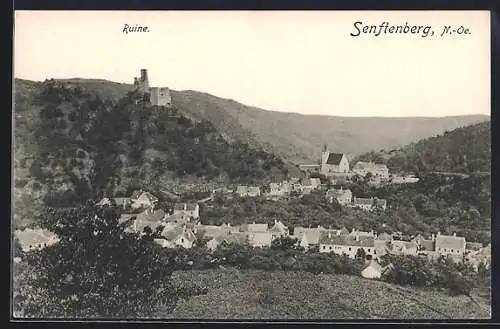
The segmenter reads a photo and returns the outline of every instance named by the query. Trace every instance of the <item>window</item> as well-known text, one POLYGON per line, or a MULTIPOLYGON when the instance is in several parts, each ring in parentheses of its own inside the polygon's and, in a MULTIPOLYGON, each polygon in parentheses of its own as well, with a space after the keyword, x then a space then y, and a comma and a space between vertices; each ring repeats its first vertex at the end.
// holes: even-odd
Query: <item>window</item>
POLYGON ((181 243, 184 243, 184 239, 182 237, 181 239, 181 243))
POLYGON ((326 246, 323 245, 322 248, 323 250, 326 249, 326 246))
POLYGON ((373 253, 374 254, 376 255, 376 250, 374 250, 373 253))
POLYGON ((453 249, 451 249, 451 252, 453 252, 453 249))
POLYGON ((369 247, 368 249, 367 247, 367 252, 371 252, 369 247))
POLYGON ((332 250, 332 246, 329 246, 329 250, 332 250))
POLYGON ((349 247, 348 250, 351 251, 351 247, 349 247))

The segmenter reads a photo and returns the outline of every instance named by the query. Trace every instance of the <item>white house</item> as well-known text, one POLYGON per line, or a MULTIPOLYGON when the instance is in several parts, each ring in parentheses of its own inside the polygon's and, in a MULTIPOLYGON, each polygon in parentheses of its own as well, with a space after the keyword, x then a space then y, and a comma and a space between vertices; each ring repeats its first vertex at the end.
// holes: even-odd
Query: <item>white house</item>
POLYGON ((329 189, 326 193, 326 197, 331 203, 335 199, 341 205, 347 205, 351 203, 352 201, 352 194, 351 190, 342 188, 340 189, 329 189))
POLYGON ((174 215, 184 214, 185 215, 192 218, 197 219, 199 218, 199 205, 196 203, 178 203, 174 205, 173 214, 174 215))
POLYGON ((139 190, 134 192, 131 198, 132 203, 131 207, 135 209, 142 208, 153 208, 157 205, 158 201, 157 197, 148 192, 144 192, 139 190))
POLYGON ((453 236, 443 235, 439 232, 438 232, 435 238, 435 249, 440 255, 447 256, 451 256, 459 260, 464 255, 466 246, 466 241, 464 237, 457 237, 454 232, 453 236))
POLYGON ((378 256, 374 247, 374 237, 357 234, 355 235, 342 235, 339 231, 336 235, 331 232, 324 232, 321 234, 319 242, 320 246, 319 252, 332 252, 340 255, 345 254, 349 257, 354 259, 359 249, 363 249, 366 255, 374 258, 378 256))
POLYGON ((389 177, 389 171, 386 165, 384 164, 379 164, 371 162, 358 161, 354 166, 353 165, 352 171, 357 174, 364 177, 369 173, 374 176, 375 176, 379 177, 383 179, 388 179, 389 177))
POLYGON ((246 197, 244 196, 252 197, 256 197, 261 195, 260 188, 258 187, 247 186, 243 185, 239 185, 237 188, 236 193, 241 197, 246 197))

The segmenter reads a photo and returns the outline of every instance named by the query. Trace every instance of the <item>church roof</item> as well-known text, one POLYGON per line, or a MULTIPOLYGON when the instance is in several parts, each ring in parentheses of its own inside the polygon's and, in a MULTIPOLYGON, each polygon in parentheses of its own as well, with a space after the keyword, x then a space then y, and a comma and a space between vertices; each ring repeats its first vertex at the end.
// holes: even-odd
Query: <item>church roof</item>
POLYGON ((328 160, 327 158, 326 164, 333 165, 339 165, 341 161, 341 160, 344 155, 343 153, 329 153, 328 160))

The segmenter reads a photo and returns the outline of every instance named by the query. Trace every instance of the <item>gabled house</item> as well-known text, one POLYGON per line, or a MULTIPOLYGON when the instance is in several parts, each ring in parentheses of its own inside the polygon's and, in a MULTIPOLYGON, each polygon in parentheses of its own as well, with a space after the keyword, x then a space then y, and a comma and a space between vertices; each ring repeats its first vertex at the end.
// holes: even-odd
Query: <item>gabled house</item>
POLYGON ((294 227, 294 229, 293 236, 300 240, 305 239, 303 240, 308 242, 308 246, 314 246, 319 245, 319 239, 322 232, 324 232, 324 228, 320 227, 314 228, 308 228, 302 227, 296 226, 298 227, 294 227))
POLYGON ((379 264, 377 260, 373 259, 369 262, 369 263, 361 272, 361 276, 365 278, 372 279, 378 279, 385 273, 393 268, 392 264, 390 264, 384 267, 379 264))
POLYGON ((190 218, 198 219, 199 217, 199 205, 196 203, 175 203, 173 211, 173 215, 179 215, 183 214, 189 217, 190 218))
POLYGON ((53 233, 47 230, 38 228, 34 229, 27 228, 23 230, 15 230, 14 235, 18 240, 23 251, 28 252, 34 250, 40 250, 46 247, 54 244, 58 242, 59 238, 53 233))
POLYGON ((342 188, 340 189, 329 189, 326 193, 326 197, 329 202, 333 202, 334 198, 341 205, 349 205, 352 201, 352 194, 351 190, 342 188))
POLYGON ((162 233, 162 239, 155 239, 155 241, 164 247, 170 248, 181 247, 188 249, 192 247, 196 241, 196 237, 193 231, 185 226, 179 226, 175 228, 162 233))
POLYGON ((358 161, 354 166, 353 165, 352 171, 357 174, 364 177, 369 173, 375 177, 379 177, 383 179, 388 179, 389 177, 389 171, 386 165, 384 164, 379 164, 371 162, 358 161))
POLYGON ((269 232, 254 232, 248 234, 248 241, 251 247, 270 247, 273 239, 273 234, 269 232))
POLYGON ((153 209, 157 204, 159 200, 157 197, 148 192, 139 191, 135 191, 132 195, 131 199, 132 203, 131 207, 135 209, 142 208, 148 208, 153 209))
POLYGON ((287 227, 280 221, 275 220, 274 224, 269 230, 270 234, 271 232, 274 238, 281 236, 288 236, 289 234, 288 227, 287 227))
POLYGON ((435 249, 440 255, 447 256, 451 256, 458 260, 465 254, 466 241, 464 237, 457 237, 455 233, 452 235, 454 236, 442 235, 439 231, 435 239, 435 249))

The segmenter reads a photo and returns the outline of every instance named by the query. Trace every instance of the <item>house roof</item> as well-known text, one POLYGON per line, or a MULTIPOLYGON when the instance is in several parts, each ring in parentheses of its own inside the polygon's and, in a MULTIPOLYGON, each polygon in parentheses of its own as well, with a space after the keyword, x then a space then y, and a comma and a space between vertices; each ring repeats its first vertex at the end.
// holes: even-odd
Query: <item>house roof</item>
POLYGON ((299 238, 303 236, 305 236, 309 244, 314 245, 318 244, 321 233, 324 232, 324 228, 312 228, 298 227, 294 227, 294 233, 293 235, 299 238))
POLYGON ((225 241, 227 243, 232 243, 241 244, 245 243, 248 239, 248 234, 245 232, 241 232, 237 233, 232 233, 228 235, 219 237, 217 240, 221 242, 225 241))
POLYGON ((383 267, 374 259, 372 259, 368 265, 363 269, 365 270, 369 268, 371 268, 375 270, 380 273, 382 273, 383 269, 383 267))
POLYGON ((483 247, 482 243, 474 242, 466 242, 466 249, 469 250, 479 250, 483 247))
POLYGON ((141 195, 144 192, 141 190, 135 190, 132 194, 131 199, 138 199, 141 195))
POLYGON ((113 198, 117 205, 123 205, 123 204, 131 201, 131 199, 127 197, 117 197, 113 198))
POLYGON ((187 211, 195 211, 198 204, 196 203, 176 203, 174 206, 174 210, 179 211, 183 211, 185 206, 187 211))
POLYGON ((189 222, 189 218, 183 213, 178 213, 176 214, 170 215, 166 218, 166 222, 179 223, 185 223, 189 222))
POLYGON ((289 229, 280 221, 276 221, 274 225, 273 225, 269 231, 275 233, 284 233, 289 229))
POLYGON ((384 164, 373 163, 373 162, 358 161, 355 165, 354 164, 353 170, 386 170, 388 169, 386 165, 384 164))
POLYGON ((348 196, 353 194, 352 193, 350 189, 329 189, 326 193, 328 198, 329 197, 338 197, 346 195, 348 196))
POLYGON ((254 224, 247 224, 247 231, 250 232, 266 232, 268 229, 268 224, 266 223, 262 224, 258 224, 252 223, 254 224))
POLYGON ((16 230, 14 234, 17 238, 22 246, 36 245, 40 245, 46 243, 50 241, 56 241, 58 240, 57 236, 53 233, 47 230, 41 229, 31 229, 27 228, 24 230, 16 230))
POLYGON ((419 241, 422 249, 426 251, 433 251, 435 250, 434 246, 434 241, 425 239, 421 239, 423 240, 416 240, 419 241))
POLYGON ((344 155, 343 153, 329 153, 326 163, 326 164, 333 165, 339 165, 344 155))
POLYGON ((137 216, 137 220, 154 222, 158 221, 158 222, 162 221, 166 214, 162 209, 158 209, 152 212, 144 211, 139 214, 135 215, 137 216))
POLYGON ((444 235, 439 235, 435 237, 435 248, 437 249, 441 248, 454 249, 461 249, 465 248, 466 242, 465 238, 463 237, 459 237, 444 235))
POLYGON ((395 251, 400 251, 408 249, 417 248, 418 248, 418 246, 416 242, 412 242, 397 240, 395 240, 391 242, 392 250, 395 251))
POLYGON ((374 201, 374 199, 372 198, 360 198, 354 197, 353 202, 356 205, 373 205, 374 201))
POLYGON ((249 242, 252 244, 258 244, 267 245, 271 244, 273 238, 271 233, 267 232, 256 232, 248 235, 249 242))
POLYGON ((158 201, 158 198, 149 192, 144 192, 140 194, 139 198, 145 198, 149 201, 151 202, 155 202, 158 201))
POLYGON ((385 232, 384 232, 380 234, 375 238, 378 240, 383 240, 388 241, 392 240, 392 236, 389 234, 385 232))
POLYGON ((319 243, 321 244, 342 245, 349 246, 370 247, 374 247, 374 237, 370 236, 358 236, 358 239, 356 239, 356 236, 350 235, 343 235, 329 234, 329 232, 322 232, 319 239, 319 243))

